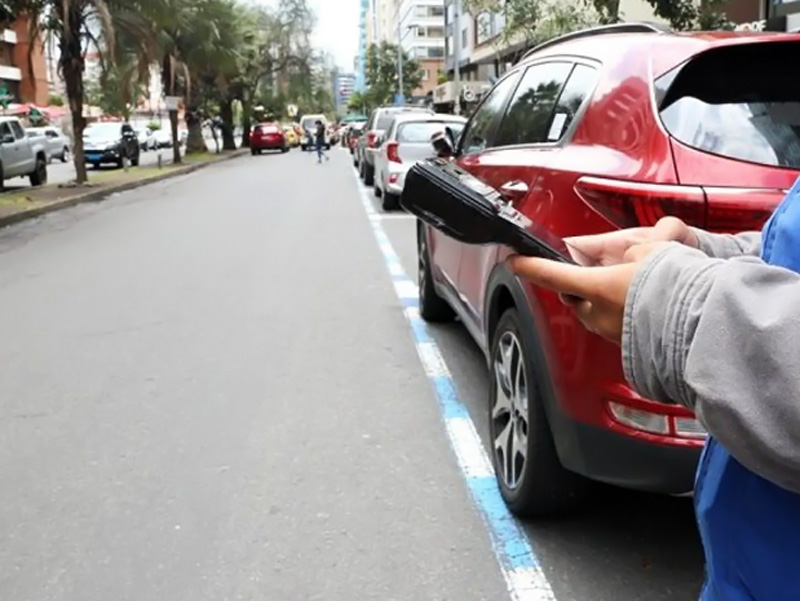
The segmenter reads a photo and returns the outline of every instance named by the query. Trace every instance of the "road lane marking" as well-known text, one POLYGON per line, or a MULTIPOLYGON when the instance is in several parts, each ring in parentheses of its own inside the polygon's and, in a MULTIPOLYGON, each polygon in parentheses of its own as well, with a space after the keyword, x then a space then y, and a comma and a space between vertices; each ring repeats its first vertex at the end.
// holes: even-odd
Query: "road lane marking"
POLYGON ((362 203, 405 315, 413 334, 418 356, 435 392, 449 441, 473 500, 488 531, 492 547, 512 601, 556 601, 553 591, 528 538, 503 501, 498 488, 491 461, 482 443, 466 407, 461 400, 447 364, 419 314, 418 287, 407 275, 382 225, 381 215, 376 211, 368 194, 356 175, 356 183, 362 203))

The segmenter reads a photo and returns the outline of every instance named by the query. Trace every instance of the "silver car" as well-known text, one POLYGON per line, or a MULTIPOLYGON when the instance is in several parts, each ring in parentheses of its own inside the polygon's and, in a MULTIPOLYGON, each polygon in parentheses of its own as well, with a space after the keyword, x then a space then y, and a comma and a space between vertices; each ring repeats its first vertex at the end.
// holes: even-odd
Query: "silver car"
POLYGON ((47 156, 48 162, 52 162, 53 159, 57 159, 64 163, 68 162, 71 156, 70 149, 71 145, 69 139, 59 128, 52 126, 27 128, 26 133, 27 137, 41 141, 44 145, 47 156))
POLYGON ((390 124, 382 141, 375 155, 375 174, 373 189, 376 197, 382 197, 384 210, 398 209, 400 196, 403 189, 406 173, 418 161, 433 156, 434 152, 431 143, 432 135, 450 128, 457 140, 467 121, 464 117, 446 114, 436 114, 428 115, 417 113, 403 113, 397 115, 390 124))

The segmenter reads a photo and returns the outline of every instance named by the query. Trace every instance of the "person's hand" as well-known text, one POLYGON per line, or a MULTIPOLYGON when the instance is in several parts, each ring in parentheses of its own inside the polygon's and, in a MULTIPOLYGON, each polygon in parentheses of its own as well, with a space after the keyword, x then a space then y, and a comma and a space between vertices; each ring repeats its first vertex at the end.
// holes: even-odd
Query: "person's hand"
POLYGON ((603 266, 616 265, 625 261, 625 253, 633 246, 656 242, 668 242, 672 241, 696 248, 699 244, 697 237, 690 227, 678 218, 672 217, 663 217, 655 226, 649 227, 632 228, 601 234, 575 237, 565 239, 568 248, 571 252, 573 259, 582 266, 603 266))
POLYGON ((588 330, 618 344, 621 340, 625 303, 629 287, 640 264, 646 257, 669 243, 662 241, 629 246, 621 257, 621 262, 615 265, 584 267, 544 259, 518 256, 510 257, 509 264, 514 273, 538 286, 559 293, 562 302, 573 309, 580 320, 588 330))

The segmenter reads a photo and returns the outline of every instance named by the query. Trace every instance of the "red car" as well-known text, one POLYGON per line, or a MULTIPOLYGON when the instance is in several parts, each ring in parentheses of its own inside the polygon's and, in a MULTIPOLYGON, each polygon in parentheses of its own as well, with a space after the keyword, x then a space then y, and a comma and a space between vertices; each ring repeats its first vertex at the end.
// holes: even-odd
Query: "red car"
POLYGON ((282 127, 276 123, 261 123, 254 127, 250 136, 250 141, 251 155, 260 154, 265 150, 279 150, 284 153, 289 152, 289 145, 282 127))
MULTIPOLYGON (((520 211, 560 236, 583 235, 654 223, 664 215, 676 215, 691 224, 719 233, 758 229, 798 176, 800 168, 800 83, 788 66, 800 63, 800 35, 716 33, 674 34, 643 24, 624 24, 570 34, 534 49, 499 81, 474 112, 455 146, 457 164, 504 194, 520 211)), ((428 321, 443 321, 457 315, 486 354, 492 379, 488 406, 492 456, 501 493, 511 510, 522 515, 541 515, 566 510, 586 496, 591 481, 668 494, 690 493, 705 432, 690 410, 639 397, 624 382, 619 348, 588 332, 555 295, 518 280, 503 263, 510 250, 495 246, 467 246, 421 224, 418 230, 420 314, 428 321)))

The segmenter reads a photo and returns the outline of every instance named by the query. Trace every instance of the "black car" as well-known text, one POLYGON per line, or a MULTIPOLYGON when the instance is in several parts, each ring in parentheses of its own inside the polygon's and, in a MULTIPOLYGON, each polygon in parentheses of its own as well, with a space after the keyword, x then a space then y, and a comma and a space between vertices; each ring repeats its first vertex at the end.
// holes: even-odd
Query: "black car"
POLYGON ((105 163, 114 163, 119 167, 123 167, 123 161, 127 158, 133 166, 139 165, 140 144, 135 131, 129 123, 108 122, 91 124, 83 132, 85 162, 97 167, 105 163))

